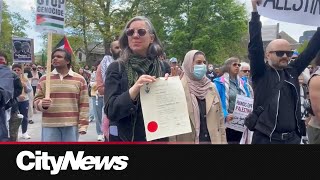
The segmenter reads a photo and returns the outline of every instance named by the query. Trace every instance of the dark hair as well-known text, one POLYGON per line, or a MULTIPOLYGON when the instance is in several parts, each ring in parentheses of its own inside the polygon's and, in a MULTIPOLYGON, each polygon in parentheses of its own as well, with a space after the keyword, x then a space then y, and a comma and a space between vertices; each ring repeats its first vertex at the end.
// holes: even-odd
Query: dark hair
POLYGON ((69 61, 69 64, 67 66, 69 69, 71 67, 71 63, 72 57, 71 55, 66 49, 62 48, 58 48, 56 49, 52 52, 51 57, 52 58, 55 53, 59 51, 62 52, 66 53, 65 54, 65 60, 69 61))
POLYGON ((152 44, 151 43, 147 51, 147 57, 151 59, 158 57, 162 55, 164 51, 161 43, 158 37, 154 27, 149 19, 143 16, 137 16, 133 18, 126 24, 126 25, 120 36, 119 41, 120 46, 121 50, 120 59, 124 61, 127 61, 130 56, 131 54, 132 56, 132 52, 129 46, 128 40, 128 36, 126 34, 127 28, 129 28, 132 23, 136 21, 144 21, 150 33, 154 35, 154 40, 152 44))
POLYGON ((5 53, 1 51, 0 52, 0 56, 4 57, 7 62, 7 57, 6 53, 5 53))
POLYGON ((22 65, 20 64, 16 64, 16 63, 12 65, 11 69, 18 68, 22 69, 22 65))
POLYGON ((203 55, 205 58, 205 56, 204 52, 200 51, 197 51, 194 56, 193 59, 194 62, 196 56, 199 55, 203 55))

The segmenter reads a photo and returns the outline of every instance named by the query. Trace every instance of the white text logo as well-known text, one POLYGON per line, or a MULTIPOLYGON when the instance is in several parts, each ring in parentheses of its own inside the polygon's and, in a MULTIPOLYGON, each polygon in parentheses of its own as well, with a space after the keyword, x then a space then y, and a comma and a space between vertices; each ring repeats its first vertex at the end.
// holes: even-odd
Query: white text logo
POLYGON ((72 170, 90 170, 94 168, 94 170, 124 170, 128 165, 127 161, 129 160, 128 156, 84 156, 84 151, 79 151, 75 157, 72 151, 66 151, 65 155, 56 157, 54 156, 48 156, 48 152, 36 151, 34 153, 30 151, 22 151, 17 155, 16 162, 17 165, 21 170, 28 171, 33 169, 38 170, 49 170, 51 175, 55 175, 59 173, 60 170, 67 170, 70 163, 72 170), (24 158, 27 158, 26 164, 23 162, 24 158))

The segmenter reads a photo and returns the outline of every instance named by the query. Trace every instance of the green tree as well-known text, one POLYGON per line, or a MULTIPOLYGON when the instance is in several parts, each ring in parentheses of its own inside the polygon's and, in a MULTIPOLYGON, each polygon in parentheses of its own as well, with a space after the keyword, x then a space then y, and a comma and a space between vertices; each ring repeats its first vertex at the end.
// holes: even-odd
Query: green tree
POLYGON ((304 43, 299 46, 297 50, 299 53, 302 53, 307 46, 309 42, 310 41, 304 41, 304 43))
POLYGON ((0 46, 0 50, 4 51, 8 56, 8 61, 11 65, 12 61, 12 57, 11 55, 13 51, 12 38, 12 37, 16 36, 17 37, 27 37, 27 35, 25 31, 27 27, 28 21, 21 16, 20 14, 16 13, 9 12, 8 7, 5 2, 3 2, 2 19, 1 30, 0 37, 1 41, 0 46))
POLYGON ((208 61, 215 64, 222 64, 224 60, 231 56, 245 57, 247 49, 246 41, 247 33, 247 24, 248 20, 244 5, 239 3, 235 0, 178 0, 174 1, 170 0, 94 0, 89 2, 82 0, 67 0, 67 6, 66 25, 69 33, 82 38, 83 42, 83 46, 86 50, 86 55, 91 51, 85 47, 91 42, 103 41, 106 49, 108 49, 109 43, 119 36, 125 25, 128 20, 137 15, 143 15, 150 18, 165 48, 167 55, 171 57, 174 56, 182 60, 187 51, 193 49, 197 49, 205 52, 208 61))
POLYGON ((180 58, 178 59, 183 59, 186 52, 192 49, 197 49, 203 51, 206 55, 208 61, 215 64, 222 64, 225 59, 231 56, 243 56, 246 47, 241 46, 241 42, 242 42, 247 33, 247 18, 244 5, 239 4, 234 0, 218 0, 214 1, 208 0, 189 0, 180 2, 180 5, 175 7, 177 13, 172 15, 172 19, 170 19, 172 27, 168 28, 173 30, 169 34, 168 54, 180 58))

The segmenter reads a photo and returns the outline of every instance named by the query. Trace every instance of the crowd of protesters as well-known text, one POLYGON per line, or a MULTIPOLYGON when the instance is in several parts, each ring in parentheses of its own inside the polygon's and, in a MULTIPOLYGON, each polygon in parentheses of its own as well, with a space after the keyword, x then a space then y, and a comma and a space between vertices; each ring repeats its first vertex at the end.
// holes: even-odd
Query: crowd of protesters
POLYGON ((80 135, 86 134, 90 121, 95 121, 97 137, 97 141, 116 142, 128 141, 133 142, 143 142, 147 141, 139 89, 145 84, 155 82, 158 77, 163 77, 167 80, 173 76, 179 76, 183 86, 187 103, 190 122, 192 128, 190 133, 153 140, 157 142, 165 142, 203 144, 299 144, 303 143, 320 144, 320 69, 320 27, 316 32, 303 52, 294 51, 288 41, 281 39, 276 39, 270 42, 264 50, 262 38, 260 16, 257 9, 261 0, 251 0, 253 9, 249 26, 250 41, 248 45, 248 63, 236 57, 228 57, 222 66, 218 67, 210 63, 203 51, 199 50, 191 50, 186 53, 184 59, 180 60, 174 57, 167 58, 163 47, 154 27, 148 18, 141 16, 137 16, 128 21, 120 35, 119 39, 112 42, 110 46, 109 53, 95 63, 91 68, 87 65, 74 72, 71 67, 71 53, 64 49, 55 49, 52 53, 52 72, 46 72, 44 68, 35 64, 13 64, 11 67, 7 66, 7 55, 0 51, 0 77, 7 80, 0 82, 1 129, 0 134, 1 141, 18 141, 18 131, 21 124, 22 138, 28 139, 33 138, 27 133, 28 125, 33 123, 33 113, 42 112, 41 137, 42 142, 52 141, 57 142, 70 142, 78 141, 80 135), (244 130, 235 129, 228 125, 235 119, 235 112, 236 100, 239 95, 253 100, 253 109, 244 120, 244 130), (46 96, 46 80, 49 75, 51 79, 50 90, 50 97, 46 96))

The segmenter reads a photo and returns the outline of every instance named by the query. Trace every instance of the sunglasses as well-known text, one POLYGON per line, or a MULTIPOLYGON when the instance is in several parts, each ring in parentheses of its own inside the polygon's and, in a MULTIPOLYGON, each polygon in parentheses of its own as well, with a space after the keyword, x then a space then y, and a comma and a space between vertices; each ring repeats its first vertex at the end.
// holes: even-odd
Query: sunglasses
POLYGON ((241 70, 245 73, 249 73, 251 71, 249 70, 241 70))
POLYGON ((294 52, 292 51, 270 51, 270 53, 275 53, 277 57, 283 57, 284 55, 285 53, 287 57, 292 57, 292 56, 294 52))
POLYGON ((136 30, 132 29, 127 29, 126 34, 128 36, 133 36, 135 32, 137 32, 139 36, 143 36, 146 35, 147 31, 146 29, 140 29, 136 30))
POLYGON ((235 68, 236 66, 240 67, 242 65, 239 63, 234 63, 232 64, 235 68))

